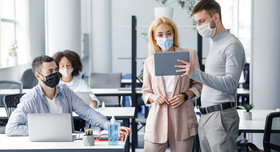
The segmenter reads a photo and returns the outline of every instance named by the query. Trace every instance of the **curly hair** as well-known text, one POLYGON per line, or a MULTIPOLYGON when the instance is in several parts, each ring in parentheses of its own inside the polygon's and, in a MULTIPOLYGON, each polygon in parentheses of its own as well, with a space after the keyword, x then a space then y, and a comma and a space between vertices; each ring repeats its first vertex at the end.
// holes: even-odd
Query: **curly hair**
POLYGON ((69 50, 65 50, 62 52, 58 52, 53 55, 53 58, 58 67, 59 67, 59 63, 62 57, 66 57, 71 63, 73 68, 72 76, 78 76, 79 74, 82 70, 82 63, 80 57, 76 52, 69 50))

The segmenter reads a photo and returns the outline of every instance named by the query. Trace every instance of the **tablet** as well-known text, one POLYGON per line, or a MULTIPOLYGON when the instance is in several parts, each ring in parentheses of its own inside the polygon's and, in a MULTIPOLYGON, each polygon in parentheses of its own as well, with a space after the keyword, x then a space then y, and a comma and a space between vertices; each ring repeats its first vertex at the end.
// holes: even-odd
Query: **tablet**
POLYGON ((176 68, 173 66, 178 65, 182 65, 183 63, 178 62, 177 59, 181 59, 186 61, 189 62, 189 52, 187 51, 181 51, 177 52, 170 52, 154 53, 155 71, 155 75, 157 76, 174 75, 180 75, 184 73, 182 72, 176 72, 177 69, 181 69, 180 68, 176 68))

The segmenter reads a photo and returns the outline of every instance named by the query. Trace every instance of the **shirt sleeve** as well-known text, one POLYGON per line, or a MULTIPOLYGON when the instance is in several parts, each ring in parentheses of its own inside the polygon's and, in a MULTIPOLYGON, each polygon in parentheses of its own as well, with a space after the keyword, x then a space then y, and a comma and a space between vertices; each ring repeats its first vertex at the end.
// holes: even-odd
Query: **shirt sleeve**
POLYGON ((238 85, 240 76, 245 62, 245 56, 244 51, 239 45, 235 44, 232 44, 225 50, 224 55, 226 63, 225 75, 223 76, 217 76, 213 75, 203 72, 197 68, 195 68, 192 74, 191 79, 195 80, 214 89, 229 93, 233 93, 235 92, 238 85))
POLYGON ((71 98, 71 102, 73 111, 77 113, 80 117, 86 121, 88 121, 91 125, 95 126, 99 126, 99 127, 104 129, 108 129, 108 126, 109 122, 107 118, 103 115, 97 111, 93 108, 92 108, 79 98, 73 91, 68 88, 69 89, 65 90, 67 95, 68 94, 71 98))

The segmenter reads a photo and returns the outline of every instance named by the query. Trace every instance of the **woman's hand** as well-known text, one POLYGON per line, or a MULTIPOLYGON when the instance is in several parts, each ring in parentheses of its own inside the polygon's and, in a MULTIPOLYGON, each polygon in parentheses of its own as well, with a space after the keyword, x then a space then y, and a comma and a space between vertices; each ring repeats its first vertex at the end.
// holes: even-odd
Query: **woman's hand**
POLYGON ((119 131, 120 135, 123 135, 124 134, 128 136, 131 134, 131 129, 127 127, 121 126, 120 128, 119 126, 119 131))
POLYGON ((168 99, 168 102, 171 104, 172 108, 176 108, 180 106, 184 101, 184 95, 183 94, 179 94, 175 96, 170 99, 168 99))
POLYGON ((161 105, 165 103, 169 104, 168 100, 164 97, 161 95, 154 94, 150 96, 150 97, 152 101, 157 103, 157 104, 161 105))
POLYGON ((190 78, 194 70, 194 66, 190 63, 186 61, 178 59, 177 61, 181 63, 183 63, 183 65, 175 65, 176 68, 181 68, 181 69, 175 71, 178 72, 184 72, 181 76, 181 77, 186 76, 188 76, 190 78))

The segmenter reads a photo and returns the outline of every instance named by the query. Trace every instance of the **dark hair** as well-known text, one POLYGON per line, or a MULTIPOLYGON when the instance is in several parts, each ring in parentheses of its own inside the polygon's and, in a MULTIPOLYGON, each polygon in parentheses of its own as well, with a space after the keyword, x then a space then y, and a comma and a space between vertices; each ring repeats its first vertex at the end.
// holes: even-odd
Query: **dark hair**
POLYGON ((80 57, 76 52, 68 50, 64 50, 63 52, 58 52, 53 55, 54 60, 58 67, 59 67, 59 63, 62 57, 66 57, 71 63, 73 68, 72 76, 76 76, 80 74, 78 73, 82 71, 82 65, 80 57))
POLYGON ((53 58, 46 55, 42 55, 37 57, 33 60, 32 65, 32 70, 35 75, 35 72, 41 72, 41 70, 43 62, 51 62, 55 60, 53 58))
POLYGON ((209 17, 214 17, 212 16, 216 13, 218 13, 220 17, 221 22, 222 21, 221 10, 221 8, 219 4, 214 0, 202 0, 193 8, 192 15, 197 14, 195 13, 199 12, 203 10, 207 10, 205 11, 211 16, 209 17))

